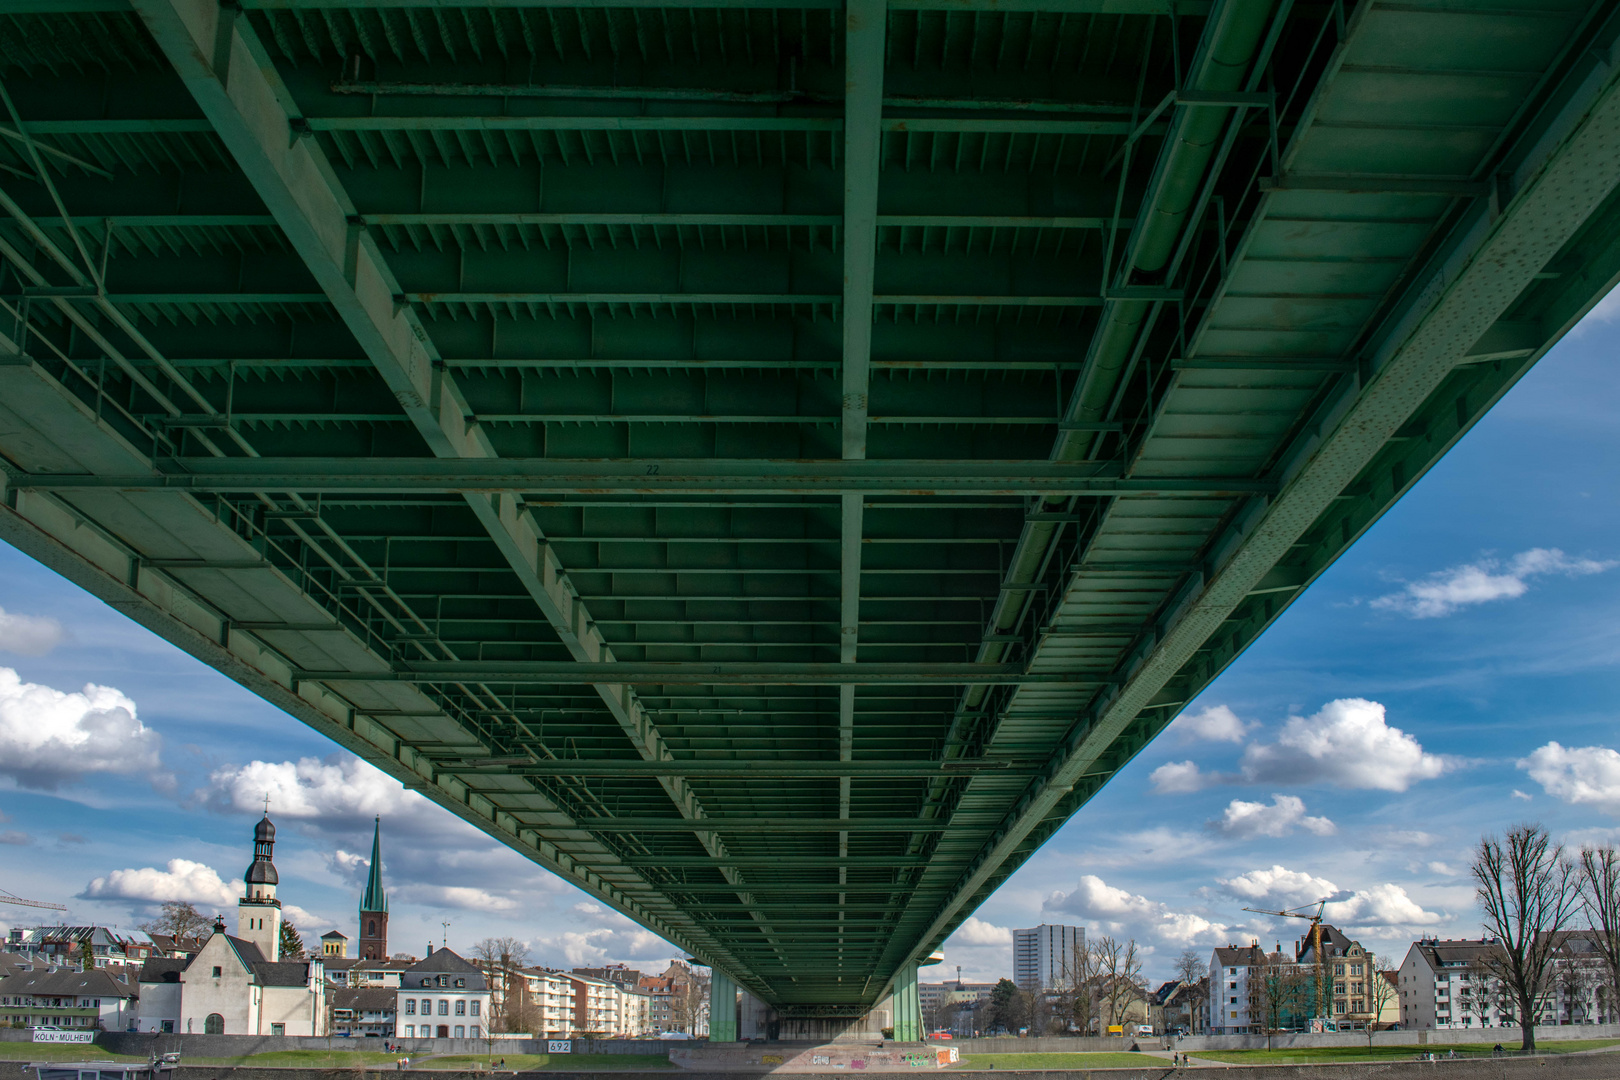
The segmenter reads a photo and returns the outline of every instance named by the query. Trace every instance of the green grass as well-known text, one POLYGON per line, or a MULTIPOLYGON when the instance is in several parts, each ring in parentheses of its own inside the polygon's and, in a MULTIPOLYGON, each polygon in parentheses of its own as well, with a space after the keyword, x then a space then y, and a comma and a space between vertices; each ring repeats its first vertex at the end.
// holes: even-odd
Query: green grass
POLYGON ((236 1066, 326 1068, 392 1067, 399 1055, 373 1051, 350 1051, 298 1050, 294 1051, 277 1051, 231 1057, 197 1057, 182 1055, 181 1064, 236 1066))
POLYGON ((1166 1060, 1142 1053, 1122 1052, 1098 1052, 1094 1053, 1020 1053, 964 1055, 958 1064, 949 1068, 957 1070, 981 1070, 993 1066, 997 1069, 1025 1069, 1060 1070, 1164 1066, 1168 1064, 1166 1060))
POLYGON ((143 1056, 115 1055, 102 1047, 92 1044, 37 1044, 25 1042, 0 1042, 0 1060, 11 1061, 65 1061, 110 1060, 119 1061, 148 1060, 143 1056))
MULTIPOLYGON (((641 1071, 673 1068, 665 1054, 587 1054, 529 1055, 496 1053, 493 1058, 505 1058, 505 1071, 530 1071, 627 1070, 641 1071)), ((473 1070, 488 1069, 491 1055, 456 1055, 431 1058, 412 1063, 412 1068, 452 1070, 473 1070)))
MULTIPOLYGON (((1191 1057, 1231 1064, 1307 1064, 1377 1060, 1409 1060, 1430 1052, 1442 1055, 1454 1050, 1459 1057, 1490 1056, 1495 1042, 1457 1045, 1375 1045, 1370 1049, 1364 1045, 1357 1047, 1298 1048, 1264 1050, 1232 1050, 1190 1051, 1191 1057)), ((1620 1045, 1620 1040, 1607 1039, 1544 1041, 1538 1044, 1538 1053, 1561 1054, 1620 1045)), ((1501 1045, 1508 1050, 1516 1050, 1520 1040, 1503 1038, 1501 1045)))

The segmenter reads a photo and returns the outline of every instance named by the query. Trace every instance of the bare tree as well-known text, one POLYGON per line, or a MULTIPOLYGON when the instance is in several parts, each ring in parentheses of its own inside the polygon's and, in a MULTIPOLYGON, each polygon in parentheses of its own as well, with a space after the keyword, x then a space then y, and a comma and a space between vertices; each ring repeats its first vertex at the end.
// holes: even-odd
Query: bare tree
POLYGON ((1133 1002, 1146 999, 1146 991, 1141 980, 1142 963, 1139 948, 1133 938, 1123 944, 1109 937, 1098 938, 1093 946, 1092 966, 1095 973, 1100 1010, 1104 1015, 1099 1021, 1111 1025, 1124 1023, 1123 1016, 1133 1002))
POLYGON ((1563 850, 1539 824, 1511 826, 1503 840, 1488 836, 1481 839, 1471 870, 1487 933, 1499 944, 1486 960, 1513 1000, 1522 1035, 1522 1050, 1535 1050, 1534 1028, 1559 934, 1570 921, 1579 905, 1578 876, 1563 850))
POLYGON ((505 1032, 526 1031, 516 1013, 522 1013, 526 996, 524 981, 515 971, 528 963, 528 945, 512 936, 485 938, 475 943, 472 949, 472 958, 485 974, 491 993, 489 1029, 505 1032))
POLYGON ((1177 977, 1186 989, 1189 1016, 1188 1031, 1196 1034, 1198 1027, 1197 1018, 1204 1000, 1208 995, 1207 968, 1205 962, 1195 950, 1187 949, 1176 960, 1175 971, 1177 977))
POLYGON ((1614 1004, 1620 1001, 1620 853, 1611 845, 1582 848, 1579 861, 1581 899, 1596 948, 1603 960, 1607 982, 1605 998, 1609 1004, 1606 1019, 1614 1023, 1614 1004))
POLYGON ((1272 1035, 1285 1026, 1284 1020, 1294 1020, 1311 996, 1311 977, 1300 966, 1287 960, 1280 951, 1268 956, 1257 949, 1261 963, 1250 969, 1248 983, 1258 1008, 1251 1008, 1251 1016, 1261 1016, 1270 1049, 1272 1035))
POLYGON ((1369 1054, 1372 1048, 1373 1035, 1376 1031, 1384 1009, 1397 999, 1398 992, 1396 986, 1390 982, 1379 968, 1379 958, 1369 951, 1365 957, 1368 981, 1366 985, 1366 1000, 1371 1016, 1366 1028, 1368 1039, 1369 1054))
POLYGON ((141 924, 137 928, 146 932, 166 935, 178 939, 199 937, 207 934, 210 928, 210 921, 189 902, 167 901, 162 904, 160 916, 141 924))

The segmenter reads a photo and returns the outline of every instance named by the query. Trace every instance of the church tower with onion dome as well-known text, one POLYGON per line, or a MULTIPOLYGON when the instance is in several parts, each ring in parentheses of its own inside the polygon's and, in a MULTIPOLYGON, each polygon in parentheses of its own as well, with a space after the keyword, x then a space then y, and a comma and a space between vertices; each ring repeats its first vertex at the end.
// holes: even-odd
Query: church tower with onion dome
POLYGON ((374 834, 367 885, 359 906, 359 954, 360 959, 385 960, 389 957, 387 943, 388 909, 382 881, 382 862, 380 852, 380 816, 374 823, 374 834))
POLYGON ((266 813, 255 829, 253 861, 245 874, 246 894, 239 902, 238 931, 237 937, 256 944, 264 958, 272 962, 279 960, 280 933, 282 918, 281 905, 277 897, 278 874, 273 863, 275 828, 266 813))

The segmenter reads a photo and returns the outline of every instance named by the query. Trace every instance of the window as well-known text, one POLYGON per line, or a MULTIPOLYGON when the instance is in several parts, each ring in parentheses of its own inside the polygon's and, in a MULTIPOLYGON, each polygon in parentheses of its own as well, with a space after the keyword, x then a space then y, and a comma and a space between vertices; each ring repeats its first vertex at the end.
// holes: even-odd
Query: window
POLYGON ((448 1009, 449 1003, 448 999, 441 999, 438 1003, 438 1015, 448 1015, 448 1009))
POLYGON ((219 966, 213 966, 212 971, 212 977, 218 978, 222 976, 222 968, 219 966))
POLYGON ((211 1013, 205 1018, 204 1031, 205 1034, 224 1034, 224 1023, 222 1015, 217 1013, 211 1013))
POLYGON ((444 975, 440 975, 437 979, 437 985, 440 987, 448 987, 448 977, 444 975))
POLYGON ((466 1016, 466 1002, 463 1000, 457 1000, 455 1003, 455 1015, 462 1016, 466 1016))
POLYGON ((459 1038, 465 1038, 465 1027, 462 1025, 456 1025, 454 1029, 454 1037, 459 1038))
POLYGON ((408 1015, 414 1015, 416 1011, 416 1003, 415 999, 406 999, 404 1005, 404 1012, 408 1015))
POLYGON ((469 1030, 469 1038, 477 1039, 481 1037, 479 1025, 471 1025, 468 1030, 469 1030))
POLYGON ((271 1036, 280 1036, 285 1035, 285 1023, 271 1023, 271 1036))
POLYGON ((376 936, 376 924, 375 920, 368 920, 367 929, 367 936, 376 936))
POLYGON ((415 1033, 415 1026, 409 1024, 405 1026, 404 1033, 405 1037, 414 1037, 415 1033))
POLYGON ((455 981, 455 986, 458 988, 464 988, 466 984, 464 978, 457 978, 455 981))
POLYGON ((423 1015, 431 1015, 432 1011, 432 999, 422 999, 421 1004, 421 1011, 423 1015))
POLYGON ((471 1002, 470 1010, 472 1016, 480 1016, 480 1003, 477 999, 471 1002))
POLYGON ((424 977, 421 981, 421 987, 428 987, 430 984, 430 980, 424 977))

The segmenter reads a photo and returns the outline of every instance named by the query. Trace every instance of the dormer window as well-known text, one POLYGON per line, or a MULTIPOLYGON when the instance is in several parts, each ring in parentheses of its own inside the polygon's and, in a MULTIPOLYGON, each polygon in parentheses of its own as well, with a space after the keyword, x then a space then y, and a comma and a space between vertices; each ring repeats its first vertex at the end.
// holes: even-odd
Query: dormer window
POLYGON ((458 988, 464 988, 466 984, 464 978, 457 978, 454 985, 458 988))
POLYGON ((421 981, 421 987, 429 987, 431 983, 429 978, 423 978, 421 981))
POLYGON ((448 986, 448 976, 440 975, 437 980, 440 987, 444 987, 448 986))

